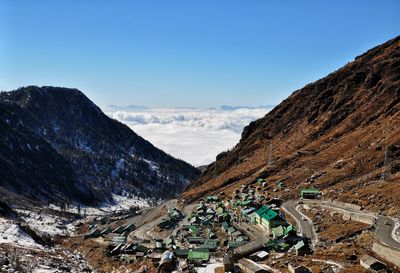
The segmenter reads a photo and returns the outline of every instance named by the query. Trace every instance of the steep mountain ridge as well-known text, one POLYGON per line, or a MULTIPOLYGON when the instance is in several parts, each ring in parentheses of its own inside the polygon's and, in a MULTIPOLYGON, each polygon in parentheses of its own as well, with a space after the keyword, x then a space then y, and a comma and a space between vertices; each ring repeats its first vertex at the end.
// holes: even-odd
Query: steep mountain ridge
POLYGON ((88 191, 84 193, 76 185, 76 178, 73 170, 69 163, 61 156, 44 140, 22 125, 18 117, 10 111, 13 107, 4 108, 4 105, 0 105, 0 128, 2 133, 0 136, 0 165, 1 173, 0 186, 11 190, 19 194, 30 196, 39 199, 44 199, 46 194, 42 190, 42 188, 52 188, 49 192, 52 195, 65 196, 69 198, 75 196, 79 199, 93 200, 93 196, 88 191), (40 181, 40 183, 34 183, 27 185, 26 181, 40 181), (66 183, 70 187, 65 188, 66 183))
MULTIPOLYGON (((17 171, 0 182, 2 186, 14 190, 18 183, 26 189, 40 185, 42 194, 46 194, 51 198, 52 188, 59 183, 67 186, 60 192, 70 198, 88 202, 102 202, 110 200, 113 193, 118 194, 127 193, 142 197, 166 198, 173 197, 183 189, 190 181, 198 176, 199 171, 187 163, 176 159, 158 149, 135 133, 127 126, 106 116, 102 111, 79 90, 66 88, 29 86, 9 92, 0 93, 0 105, 8 115, 12 115, 18 126, 3 127, 5 132, 19 134, 25 131, 26 139, 19 142, 21 147, 34 139, 47 149, 46 154, 50 160, 42 159, 31 159, 37 161, 51 164, 52 160, 60 170, 55 171, 39 168, 42 166, 14 165, 16 160, 5 166, 5 170, 12 166, 17 171), (41 182, 44 174, 54 176, 54 184, 41 182), (34 177, 30 179, 20 176, 22 172, 31 173, 39 173, 38 178, 34 177), (60 173, 65 173, 64 180, 60 180, 60 173), (83 196, 76 198, 75 193, 81 192, 83 196), (72 195, 66 193, 71 190, 72 195)), ((10 150, 2 152, 3 158, 2 162, 10 162, 10 157, 15 156, 21 161, 31 153, 33 158, 44 155, 36 150, 30 153, 25 150, 17 155, 10 150)), ((10 143, 2 142, 4 149, 10 147, 10 143)), ((7 117, 2 115, 2 122, 6 124, 7 117)))
POLYGON ((389 41, 366 52, 347 65, 323 78, 296 91, 264 117, 249 124, 243 131, 240 142, 229 152, 222 153, 217 157, 217 161, 210 165, 199 180, 192 184, 183 197, 189 202, 209 192, 216 192, 222 189, 231 190, 242 184, 252 183, 259 177, 266 177, 270 182, 266 190, 281 197, 288 197, 289 193, 276 187, 276 182, 282 181, 295 192, 301 187, 314 186, 321 188, 328 197, 351 200, 362 205, 378 206, 374 200, 383 195, 385 191, 392 192, 386 197, 394 200, 386 205, 390 213, 395 213, 395 205, 400 203, 400 195, 392 191, 398 187, 398 183, 387 183, 387 181, 399 182, 400 116, 400 36, 389 41), (371 198, 372 192, 378 188, 380 190, 371 198), (386 178, 381 180, 382 172, 386 178))

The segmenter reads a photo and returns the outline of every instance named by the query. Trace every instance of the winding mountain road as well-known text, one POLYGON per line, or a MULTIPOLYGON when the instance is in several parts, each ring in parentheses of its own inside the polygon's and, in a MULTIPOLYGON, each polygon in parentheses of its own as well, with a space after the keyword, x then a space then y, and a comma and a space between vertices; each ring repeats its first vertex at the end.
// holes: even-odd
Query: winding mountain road
MULTIPOLYGON (((394 218, 375 213, 368 212, 349 208, 344 207, 343 205, 335 204, 331 202, 319 200, 318 199, 317 204, 328 209, 334 209, 344 211, 350 213, 357 214, 366 217, 373 217, 374 219, 372 224, 375 229, 375 235, 379 242, 396 250, 400 250, 400 243, 399 239, 395 235, 396 231, 399 227, 398 223, 394 218)), ((315 203, 315 201, 312 202, 315 203)))
MULTIPOLYGON (((303 202, 312 205, 317 205, 329 209, 352 214, 371 219, 372 224, 375 228, 375 238, 381 243, 393 249, 400 250, 400 242, 396 236, 396 232, 399 227, 399 223, 394 218, 369 212, 362 211, 345 206, 350 204, 345 204, 347 203, 339 204, 328 201, 316 200, 306 201, 303 202)), ((298 200, 289 200, 282 205, 282 209, 292 217, 296 222, 300 233, 304 236, 310 239, 313 246, 318 240, 318 238, 311 220, 299 211, 299 207, 298 200)), ((352 220, 357 221, 357 218, 352 220)))
POLYGON ((377 220, 375 224, 375 228, 376 228, 375 234, 378 240, 382 243, 392 248, 400 251, 400 242, 395 239, 395 233, 398 227, 396 222, 393 218, 385 216, 379 215, 377 220))
POLYGON ((298 229, 298 232, 303 236, 307 238, 311 241, 311 245, 314 246, 318 239, 317 235, 314 229, 314 226, 312 220, 307 217, 307 216, 303 214, 298 210, 299 204, 298 205, 298 200, 289 200, 282 205, 282 209, 288 214, 296 221, 298 229))
POLYGON ((263 249, 264 245, 269 239, 265 232, 259 230, 255 227, 245 222, 240 222, 242 223, 234 223, 233 226, 237 229, 241 230, 242 232, 246 233, 249 238, 253 238, 253 240, 247 244, 243 245, 239 247, 234 250, 234 255, 237 257, 242 257, 255 252, 256 251, 263 249))

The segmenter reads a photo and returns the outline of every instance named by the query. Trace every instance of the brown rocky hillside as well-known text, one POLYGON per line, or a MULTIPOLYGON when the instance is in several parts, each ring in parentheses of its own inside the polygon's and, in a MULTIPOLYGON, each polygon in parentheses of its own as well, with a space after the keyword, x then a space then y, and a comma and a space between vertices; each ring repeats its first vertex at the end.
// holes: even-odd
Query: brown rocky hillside
POLYGON ((287 198, 296 197, 300 188, 314 186, 320 188, 325 196, 359 204, 373 210, 382 210, 392 215, 400 215, 400 52, 400 36, 366 52, 335 72, 296 91, 264 117, 251 123, 244 129, 240 142, 229 152, 220 154, 215 162, 209 166, 200 179, 189 188, 182 196, 186 202, 190 202, 208 193, 233 190, 241 185, 254 183, 258 177, 267 178, 268 184, 264 189, 266 194, 287 198), (287 188, 279 189, 275 184, 282 180, 287 188))

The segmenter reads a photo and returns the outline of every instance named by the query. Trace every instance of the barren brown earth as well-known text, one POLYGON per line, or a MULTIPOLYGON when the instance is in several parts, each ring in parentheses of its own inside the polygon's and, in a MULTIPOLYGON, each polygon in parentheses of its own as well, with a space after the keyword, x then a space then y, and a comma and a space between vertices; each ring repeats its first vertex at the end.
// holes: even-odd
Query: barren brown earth
POLYGON ((400 43, 399 36, 356 57, 354 61, 327 76, 296 91, 264 117, 251 123, 244 129, 240 142, 230 151, 221 153, 215 162, 209 165, 201 178, 191 185, 182 196, 184 202, 189 203, 211 193, 217 193, 222 190, 230 192, 242 185, 254 183, 259 178, 267 178, 268 184, 264 189, 265 193, 288 199, 298 197, 299 188, 314 186, 320 188, 326 198, 332 198, 360 205, 372 211, 380 211, 393 216, 400 216, 400 43), (283 181, 287 189, 279 189, 275 183, 283 181))
POLYGON ((134 263, 124 263, 116 257, 109 257, 105 255, 105 251, 107 244, 99 242, 93 239, 85 240, 80 237, 72 237, 67 239, 60 242, 64 247, 73 251, 77 251, 81 253, 86 259, 89 265, 97 272, 103 273, 110 272, 143 272, 143 267, 146 266, 149 273, 157 272, 150 260, 141 260, 134 263))

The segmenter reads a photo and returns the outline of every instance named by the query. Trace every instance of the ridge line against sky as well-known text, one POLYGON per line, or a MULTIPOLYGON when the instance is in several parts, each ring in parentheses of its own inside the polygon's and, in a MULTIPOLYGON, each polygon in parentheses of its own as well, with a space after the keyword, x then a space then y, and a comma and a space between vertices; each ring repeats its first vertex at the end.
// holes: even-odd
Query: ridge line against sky
POLYGON ((78 88, 97 104, 102 106, 110 104, 121 105, 133 104, 144 105, 154 108, 170 108, 186 106, 201 107, 217 107, 224 104, 256 106, 262 104, 277 104, 297 89, 326 75, 342 66, 367 50, 400 34, 399 1, 288 1, 284 3, 276 1, 211 1, 191 2, 174 0, 168 1, 95 1, 59 0, 16 1, 4 0, 0 2, 0 89, 9 90, 26 85, 52 85, 78 88))

